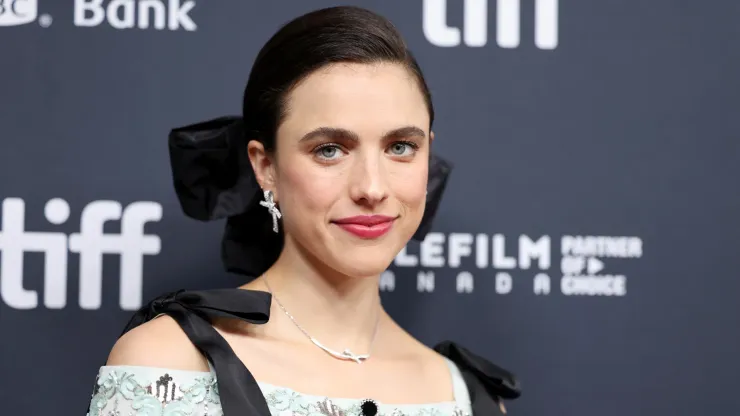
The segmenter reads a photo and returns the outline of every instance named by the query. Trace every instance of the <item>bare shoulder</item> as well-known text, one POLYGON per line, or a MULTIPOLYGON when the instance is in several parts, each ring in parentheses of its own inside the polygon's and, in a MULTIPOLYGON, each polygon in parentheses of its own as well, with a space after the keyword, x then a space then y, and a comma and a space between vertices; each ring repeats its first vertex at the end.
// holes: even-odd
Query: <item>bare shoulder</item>
POLYGON ((207 361, 192 343, 174 319, 166 315, 162 315, 131 330, 118 339, 111 350, 106 365, 111 366, 121 365, 132 366, 143 366, 192 371, 209 371, 207 361))

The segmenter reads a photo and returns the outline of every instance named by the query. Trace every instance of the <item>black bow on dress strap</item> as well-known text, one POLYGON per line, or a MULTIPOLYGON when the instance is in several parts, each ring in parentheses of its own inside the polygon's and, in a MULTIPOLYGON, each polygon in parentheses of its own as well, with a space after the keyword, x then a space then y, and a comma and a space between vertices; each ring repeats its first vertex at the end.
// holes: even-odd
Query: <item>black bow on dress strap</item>
POLYGON ((468 388, 474 415, 492 414, 493 409, 499 409, 500 399, 514 399, 519 397, 521 393, 520 383, 514 374, 471 352, 460 345, 450 341, 445 341, 435 345, 434 350, 453 361, 460 370, 468 388))
POLYGON ((211 319, 221 317, 238 319, 256 324, 264 324, 269 320, 271 300, 271 296, 268 292, 236 289, 214 289, 216 290, 193 291, 182 290, 157 297, 136 312, 123 331, 125 333, 161 314, 166 314, 175 319, 194 345, 203 353, 214 367, 224 416, 248 415, 261 416, 270 416, 269 408, 254 377, 237 357, 227 342, 212 326, 211 319))
POLYGON ((256 324, 265 324, 269 319, 271 296, 268 292, 236 289, 228 289, 218 289, 194 291, 181 290, 159 296, 137 311, 132 317, 123 331, 122 335, 135 327, 152 319, 161 313, 167 313, 171 310, 179 310, 183 307, 193 314, 208 319, 218 317, 235 318, 256 324))

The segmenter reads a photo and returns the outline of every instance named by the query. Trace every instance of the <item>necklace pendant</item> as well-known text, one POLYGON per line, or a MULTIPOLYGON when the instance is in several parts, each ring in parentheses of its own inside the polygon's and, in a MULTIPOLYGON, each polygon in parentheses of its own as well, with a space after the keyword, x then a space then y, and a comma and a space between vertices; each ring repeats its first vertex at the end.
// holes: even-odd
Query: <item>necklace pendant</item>
POLYGON ((343 358, 348 359, 354 361, 359 364, 361 363, 369 357, 365 355, 357 355, 353 353, 348 349, 345 349, 341 354, 343 358))
POLYGON ((348 360, 353 361, 359 364, 368 359, 370 356, 369 354, 357 355, 347 348, 341 352, 335 351, 322 345, 319 341, 312 337, 309 339, 317 346, 323 350, 330 355, 338 359, 344 360, 348 360))

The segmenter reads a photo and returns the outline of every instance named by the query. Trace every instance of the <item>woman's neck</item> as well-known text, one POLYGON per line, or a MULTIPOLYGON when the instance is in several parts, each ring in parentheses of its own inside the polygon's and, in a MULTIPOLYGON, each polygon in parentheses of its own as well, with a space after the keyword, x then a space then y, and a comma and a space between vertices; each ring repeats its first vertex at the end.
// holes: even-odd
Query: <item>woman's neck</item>
MULTIPOLYGON (((340 351, 347 348, 358 354, 366 353, 371 344, 379 318, 382 322, 385 313, 380 302, 378 287, 379 277, 350 277, 337 272, 316 261, 312 261, 297 249, 287 243, 276 263, 260 277, 268 282, 269 288, 285 309, 305 331, 327 347, 340 351)), ((306 338, 278 306, 271 311, 271 320, 281 327, 280 333, 293 334, 299 338, 306 338)))

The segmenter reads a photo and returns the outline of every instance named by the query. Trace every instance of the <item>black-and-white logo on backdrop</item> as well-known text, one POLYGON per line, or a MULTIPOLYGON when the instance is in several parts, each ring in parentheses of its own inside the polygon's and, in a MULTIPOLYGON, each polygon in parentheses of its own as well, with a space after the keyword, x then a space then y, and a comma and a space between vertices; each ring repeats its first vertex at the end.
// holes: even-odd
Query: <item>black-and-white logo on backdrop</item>
MULTIPOLYGON (((482 47, 488 44, 489 38, 489 4, 495 4, 495 39, 498 46, 504 48, 516 48, 520 46, 521 26, 522 17, 520 12, 521 8, 520 0, 456 0, 452 1, 442 0, 423 0, 423 31, 427 40, 434 45, 440 47, 454 47, 463 44, 469 47, 482 47), (448 7, 462 7, 463 15, 462 27, 453 26, 448 24, 448 7)), ((534 43, 537 48, 546 50, 555 49, 558 45, 558 15, 559 9, 558 0, 534 0, 534 43)))
MULTIPOLYGON (((74 0, 73 7, 73 24, 77 27, 90 27, 107 26, 118 30, 135 29, 141 30, 196 31, 197 27, 190 14, 196 4, 194 0, 74 0)), ((54 20, 50 14, 46 13, 39 14, 39 6, 37 0, 0 0, 0 26, 14 26, 28 24, 37 21, 41 27, 50 27, 54 20)))
POLYGON ((535 238, 522 234, 513 239, 500 234, 495 235, 460 233, 444 233, 432 232, 413 250, 408 246, 401 251, 390 268, 381 277, 380 284, 381 290, 393 292, 398 284, 397 274, 405 274, 409 271, 416 274, 416 288, 418 292, 434 292, 440 281, 452 284, 458 293, 472 293, 478 279, 494 279, 496 293, 502 295, 510 293, 514 290, 522 290, 538 295, 549 295, 554 292, 566 296, 625 296, 627 292, 627 276, 619 272, 617 259, 640 259, 643 254, 643 242, 639 236, 602 236, 564 235, 559 238, 560 255, 553 259, 552 237, 548 235, 535 238))
MULTIPOLYGON (((43 305, 48 309, 62 309, 68 304, 68 261, 70 252, 79 255, 79 306, 83 309, 97 309, 101 307, 103 276, 112 274, 103 272, 103 255, 116 255, 120 257, 119 282, 119 304, 123 310, 135 310, 141 306, 143 293, 143 271, 144 255, 158 255, 161 248, 160 236, 145 234, 144 228, 147 223, 160 221, 162 217, 162 207, 158 202, 144 201, 134 202, 125 207, 120 202, 107 200, 92 201, 81 210, 79 231, 71 234, 50 231, 28 230, 26 226, 26 205, 24 200, 19 198, 7 198, 2 201, 0 220, 0 299, 11 308, 27 310, 39 307, 38 291, 30 289, 24 283, 24 258, 27 253, 41 253, 44 259, 43 286, 43 305), (104 233, 104 225, 111 221, 120 221, 120 233, 104 233)), ((70 216, 70 204, 63 199, 54 197, 45 204, 44 217, 50 224, 59 225, 66 223, 70 216)))

